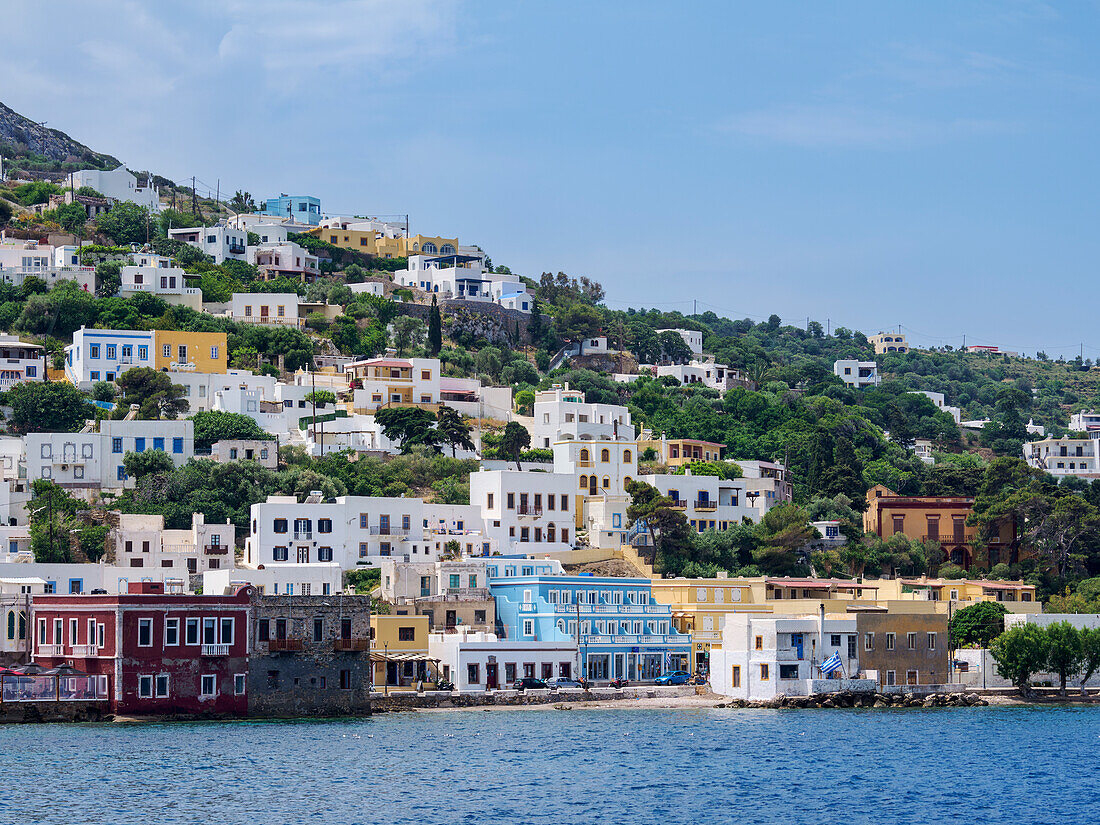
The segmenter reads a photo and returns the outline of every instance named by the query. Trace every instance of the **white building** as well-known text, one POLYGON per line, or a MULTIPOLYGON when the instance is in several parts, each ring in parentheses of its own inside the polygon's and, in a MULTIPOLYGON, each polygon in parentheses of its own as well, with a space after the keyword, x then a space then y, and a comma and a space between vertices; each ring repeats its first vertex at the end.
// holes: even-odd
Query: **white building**
POLYGON ((916 456, 924 463, 930 465, 935 463, 933 452, 933 444, 931 440, 925 439, 915 439, 912 448, 916 456))
POLYGON ((682 329, 673 329, 671 330, 658 330, 658 333, 668 331, 674 332, 681 336, 681 337, 694 355, 701 355, 703 351, 703 335, 702 331, 682 329))
POLYGON ((1072 414, 1070 418, 1069 430, 1072 432, 1089 432, 1095 430, 1100 430, 1100 412, 1082 410, 1082 411, 1072 414))
POLYGON ((637 451, 635 442, 631 439, 575 440, 571 438, 564 438, 553 443, 554 463, 554 474, 567 476, 577 498, 574 507, 575 527, 585 529, 583 537, 589 546, 607 549, 619 549, 626 540, 628 519, 626 513, 632 499, 626 491, 626 484, 637 476, 637 451))
POLYGON ((385 286, 383 282, 374 280, 368 280, 363 282, 347 284, 354 294, 366 294, 384 297, 385 293, 385 286))
MULTIPOLYGON (((121 283, 119 295, 125 299, 139 293, 152 294, 170 304, 186 306, 197 311, 202 311, 202 296, 201 289, 187 286, 184 269, 177 267, 165 266, 158 264, 124 266, 121 270, 121 283)), ((161 260, 168 261, 167 257, 161 260)))
POLYGON ((28 514, 25 508, 30 499, 30 483, 25 479, 6 479, 0 479, 0 525, 10 526, 22 526, 28 524, 28 514))
POLYGON ((169 230, 169 237, 188 244, 212 258, 214 263, 219 265, 228 260, 245 260, 247 256, 247 231, 220 222, 216 225, 208 227, 175 228, 169 230))
POLYGON ((730 613, 723 618, 721 648, 711 648, 711 687, 715 693, 740 699, 767 700, 779 695, 808 695, 811 691, 811 680, 823 678, 818 667, 835 652, 839 654, 845 674, 853 677, 859 670, 856 640, 857 630, 855 618, 813 615, 774 616, 730 613))
POLYGON ((841 359, 834 362, 834 374, 839 377, 847 386, 859 389, 868 386, 877 386, 880 382, 876 361, 862 361, 851 359, 841 359))
POLYGON ((573 476, 555 473, 526 472, 515 470, 481 470, 470 475, 470 502, 481 508, 485 525, 485 534, 496 541, 503 553, 529 552, 530 553, 570 551, 575 518, 572 503, 576 483, 573 476))
POLYGON ((737 370, 722 364, 717 364, 712 356, 704 360, 694 359, 688 364, 676 364, 658 365, 655 370, 658 377, 670 376, 676 378, 682 385, 699 384, 723 392, 734 387, 746 385, 746 381, 737 370))
POLYGON ((16 335, 1 334, 0 340, 0 391, 7 391, 19 383, 43 381, 45 370, 44 349, 41 345, 21 342, 16 335))
POLYGON ((257 267, 265 281, 282 276, 306 282, 314 280, 319 273, 318 259, 299 244, 289 241, 262 243, 258 246, 247 248, 247 262, 257 267))
POLYGON ((493 545, 481 532, 482 524, 476 510, 467 505, 457 506, 425 504, 420 498, 345 496, 324 502, 319 495, 310 495, 301 503, 293 496, 269 496, 267 501, 251 505, 251 533, 245 545, 245 565, 252 567, 274 563, 309 564, 315 562, 334 562, 344 569, 374 565, 386 557, 412 561, 435 561, 445 550, 445 543, 453 538, 477 554, 487 554, 493 545))
POLYGON ((568 384, 562 385, 555 384, 550 389, 536 392, 531 430, 532 446, 540 448, 550 448, 554 442, 563 439, 590 440, 594 439, 609 440, 623 439, 633 441, 635 437, 635 429, 632 425, 629 411, 625 406, 604 404, 590 404, 585 402, 583 393, 569 388, 568 384))
POLYGON ((485 271, 480 260, 466 256, 450 255, 442 257, 411 255, 408 259, 408 268, 394 272, 394 282, 402 286, 417 288, 426 292, 437 294, 442 299, 460 299, 484 302, 493 302, 491 274, 485 271))
POLYGON ((118 201, 127 201, 135 203, 153 212, 159 212, 161 208, 158 191, 148 179, 144 185, 139 184, 137 178, 122 165, 111 171, 98 170, 83 170, 72 173, 72 185, 75 190, 86 186, 95 190, 105 197, 118 201))
POLYGON ((475 419, 493 419, 503 421, 511 420, 512 413, 512 388, 485 386, 478 379, 449 377, 441 375, 439 379, 439 402, 454 409, 463 415, 475 419))
POLYGON ((1039 441, 1023 443, 1023 457, 1031 467, 1043 470, 1057 477, 1070 476, 1085 478, 1100 478, 1100 430, 1092 430, 1087 438, 1059 438, 1049 437, 1039 441))
POLYGON ((117 420, 105 419, 100 422, 100 432, 58 433, 30 433, 25 436, 27 455, 27 480, 50 479, 64 488, 76 490, 116 489, 135 485, 126 474, 123 463, 125 453, 149 450, 162 450, 172 458, 177 467, 185 463, 194 455, 194 428, 192 420, 117 420))
POLYGON ((941 393, 926 391, 914 391, 914 394, 921 394, 930 399, 938 409, 951 415, 957 425, 961 420, 961 408, 948 405, 945 402, 945 396, 941 393))
POLYGON ((567 677, 575 676, 574 670, 577 659, 577 646, 575 640, 525 640, 500 638, 494 633, 474 631, 459 626, 454 633, 430 633, 428 637, 428 652, 430 657, 438 660, 443 678, 451 681, 459 691, 470 692, 509 688, 516 679, 528 676, 536 678, 567 677))
POLYGON ((188 413, 213 410, 218 393, 229 393, 235 390, 245 389, 259 392, 261 397, 267 399, 276 399, 277 378, 267 375, 257 375, 248 370, 231 369, 224 373, 174 372, 170 374, 172 382, 185 388, 184 398, 188 403, 188 413))
POLYGON ((95 267, 80 265, 75 246, 52 246, 31 240, 5 239, 0 235, 0 280, 18 286, 22 285, 25 279, 32 276, 43 280, 49 287, 61 280, 74 280, 84 291, 95 292, 95 267))
POLYGON ((743 519, 758 521, 763 511, 757 506, 749 506, 746 495, 744 479, 723 480, 715 476, 693 475, 689 469, 682 475, 658 474, 641 476, 640 480, 654 487, 662 494, 672 499, 676 508, 682 510, 692 529, 701 533, 708 529, 725 530, 742 523, 743 519))
POLYGON ((119 374, 132 367, 144 367, 155 368, 154 331, 90 329, 82 327, 73 334, 73 343, 65 348, 65 372, 69 381, 80 388, 89 388, 99 380, 114 381, 119 374))
POLYGON ((790 503, 793 499, 793 490, 785 466, 779 463, 756 460, 734 460, 730 461, 741 468, 746 500, 748 505, 757 509, 761 516, 777 504, 790 503))
POLYGON ((235 564, 235 527, 228 521, 224 524, 206 524, 203 513, 193 513, 191 529, 164 529, 164 515, 135 514, 120 513, 118 526, 112 529, 110 542, 113 546, 115 563, 120 567, 134 569, 154 569, 167 576, 169 571, 188 590, 188 576, 203 573, 207 570, 232 569, 235 564))
POLYGON ((299 317, 299 296, 295 293, 232 293, 230 305, 230 317, 235 321, 242 323, 253 323, 302 327, 303 319, 299 317))
POLYGON ((306 564, 265 564, 262 569, 241 566, 230 569, 209 570, 203 573, 203 593, 208 594, 233 594, 240 586, 251 585, 257 588, 261 594, 276 595, 296 595, 311 596, 336 594, 343 591, 343 572, 339 564, 314 562, 306 564))

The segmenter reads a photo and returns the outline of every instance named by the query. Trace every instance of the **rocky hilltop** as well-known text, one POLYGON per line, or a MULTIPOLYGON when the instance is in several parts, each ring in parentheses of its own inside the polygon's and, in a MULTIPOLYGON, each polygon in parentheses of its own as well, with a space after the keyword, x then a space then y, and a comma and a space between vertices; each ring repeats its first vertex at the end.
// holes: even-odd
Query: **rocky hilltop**
POLYGON ((80 168, 115 168, 121 163, 115 157, 99 153, 76 141, 60 130, 40 125, 0 103, 0 152, 3 156, 6 169, 20 169, 31 172, 63 172, 80 168))

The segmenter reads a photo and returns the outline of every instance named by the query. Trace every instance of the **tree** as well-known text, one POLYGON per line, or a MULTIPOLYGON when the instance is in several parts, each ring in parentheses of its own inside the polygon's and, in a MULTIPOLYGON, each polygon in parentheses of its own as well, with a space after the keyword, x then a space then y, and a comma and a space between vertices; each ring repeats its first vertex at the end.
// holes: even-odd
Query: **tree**
POLYGON ((131 477, 138 479, 150 474, 171 472, 175 466, 169 454, 163 450, 146 450, 141 452, 131 451, 126 453, 123 459, 123 464, 126 474, 131 477))
POLYGON ((501 438, 500 449, 503 453, 510 456, 516 463, 518 470, 520 467, 520 459, 522 452, 530 446, 531 440, 529 431, 518 422, 512 421, 507 423, 501 438))
POLYGON ((400 316, 392 321, 393 339, 394 346, 397 350, 399 355, 403 355, 410 347, 419 346, 423 340, 424 330, 424 324, 420 319, 410 316, 400 316))
POLYGON ((681 335, 674 331, 664 331, 657 334, 657 339, 662 358, 670 361, 675 364, 683 364, 689 362, 693 355, 692 351, 681 335))
POLYGON ((375 421, 380 427, 383 435, 388 439, 399 442, 401 453, 406 455, 415 445, 423 445, 439 453, 442 436, 434 426, 437 418, 426 410, 416 407, 395 407, 378 410, 375 414, 375 421))
POLYGON ((517 411, 522 411, 529 415, 535 401, 535 397, 534 392, 527 390, 521 390, 515 394, 514 403, 517 411))
POLYGON ((449 443, 452 448, 452 457, 456 457, 458 447, 467 450, 472 450, 476 447, 470 436, 470 428, 459 412, 448 406, 440 406, 437 415, 437 429, 444 443, 449 443))
POLYGON ((827 468, 822 477, 826 495, 830 497, 842 494, 850 500, 853 508, 862 511, 867 509, 866 495, 867 486, 862 477, 863 467, 856 454, 852 441, 844 437, 837 439, 831 466, 827 468))
POLYGON ((1083 628, 1079 631, 1080 637, 1082 659, 1081 660, 1081 691, 1084 696, 1086 692, 1086 684, 1100 666, 1100 628, 1083 628))
POLYGON ((1048 657, 1045 669, 1058 675, 1061 695, 1065 697, 1068 677, 1079 672, 1083 661, 1082 639, 1078 631, 1067 621, 1053 623, 1045 628, 1048 646, 1048 657))
POLYGON ((162 418, 173 419, 188 409, 186 397, 186 386, 173 384, 168 374, 146 367, 136 367, 125 371, 118 376, 117 383, 122 394, 115 413, 119 418, 125 416, 130 406, 136 404, 139 408, 138 415, 140 419, 153 420, 162 418))
POLYGON ((309 392, 304 398, 304 401, 309 404, 315 404, 318 406, 322 406, 326 404, 334 404, 338 401, 336 396, 331 390, 317 390, 309 392))
POLYGON ((149 235, 149 214, 146 209, 130 201, 119 201, 114 204, 110 211, 97 217, 96 224, 98 230, 112 239, 116 245, 128 245, 132 243, 143 244, 149 235))
POLYGON ((75 432, 82 428, 87 419, 94 417, 94 409, 83 394, 76 387, 66 382, 50 382, 46 383, 21 383, 12 388, 6 395, 8 405, 13 410, 8 424, 12 430, 21 434, 36 432, 75 432))
POLYGON ((644 482, 631 481, 626 484, 626 492, 632 497, 627 509, 628 526, 640 525, 648 532, 657 551, 659 564, 662 570, 679 568, 691 551, 693 537, 684 512, 675 508, 672 498, 663 495, 654 487, 644 482))
POLYGON ((817 536, 816 530, 810 525, 806 510, 793 504, 780 504, 767 511, 755 529, 760 545, 754 554, 754 561, 769 573, 777 575, 784 575, 795 571, 803 561, 799 554, 808 554, 808 548, 817 536))
POLYGON ((430 355, 437 356, 442 348, 442 323, 440 311, 437 304, 436 296, 433 293, 431 308, 429 313, 428 330, 428 350, 430 355))
POLYGON ((202 411, 191 416, 194 428, 195 446, 197 451, 207 451, 215 442, 223 440, 271 440, 271 436, 263 430, 253 418, 243 414, 219 411, 202 411))
POLYGON ((30 524, 31 551, 36 562, 72 562, 70 534, 76 523, 74 517, 77 510, 88 506, 69 494, 57 484, 47 479, 38 479, 32 482, 31 499, 27 506, 30 524))
POLYGON ((87 214, 85 208, 82 204, 75 202, 59 206, 53 213, 56 221, 67 231, 74 234, 81 234, 87 222, 87 214))
POLYGON ((570 305, 555 318, 555 324, 560 336, 572 341, 577 341, 592 337, 599 332, 602 322, 602 316, 599 309, 586 303, 575 303, 570 305))
POLYGON ((106 402, 112 402, 116 396, 116 388, 113 383, 105 381, 98 381, 93 385, 92 392, 92 396, 95 401, 106 402))
POLYGON ((1041 672, 1048 662, 1049 644, 1047 634, 1036 625, 1028 623, 1018 626, 1006 631, 992 641, 989 652, 997 664, 998 673, 1003 677, 1010 680, 1025 696, 1030 694, 1030 679, 1036 673, 1041 672))
POLYGON ((241 213, 251 213, 257 211, 256 205, 250 193, 246 191, 237 190, 229 202, 229 206, 234 212, 241 213))
POLYGON ((952 617, 949 630, 951 646, 956 649, 976 644, 979 648, 988 648, 991 642, 1004 631, 1004 616, 1008 611, 1000 602, 988 601, 975 604, 958 610, 952 617))
POLYGON ((121 287, 121 271, 122 263, 118 261, 104 261, 95 266, 96 285, 95 289, 96 297, 110 297, 118 294, 121 287))

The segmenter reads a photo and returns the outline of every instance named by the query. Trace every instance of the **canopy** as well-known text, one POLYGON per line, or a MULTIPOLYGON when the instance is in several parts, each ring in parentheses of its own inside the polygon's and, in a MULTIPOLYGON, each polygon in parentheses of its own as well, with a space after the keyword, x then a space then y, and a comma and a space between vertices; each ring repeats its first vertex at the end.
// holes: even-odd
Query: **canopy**
POLYGON ((390 653, 371 651, 371 662, 387 661, 392 662, 417 662, 421 661, 438 662, 441 660, 422 653, 400 653, 398 652, 390 653))

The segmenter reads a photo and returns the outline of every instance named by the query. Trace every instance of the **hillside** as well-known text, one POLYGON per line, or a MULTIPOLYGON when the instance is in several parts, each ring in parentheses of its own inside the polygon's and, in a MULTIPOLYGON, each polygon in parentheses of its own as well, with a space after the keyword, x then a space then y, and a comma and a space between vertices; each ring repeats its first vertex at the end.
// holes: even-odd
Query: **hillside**
POLYGON ((96 152, 72 138, 63 131, 40 125, 0 103, 0 154, 4 159, 5 171, 20 170, 32 173, 62 173, 84 168, 112 169, 120 165, 120 161, 112 156, 96 152))

